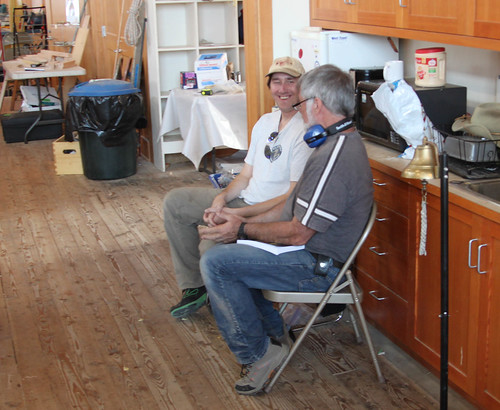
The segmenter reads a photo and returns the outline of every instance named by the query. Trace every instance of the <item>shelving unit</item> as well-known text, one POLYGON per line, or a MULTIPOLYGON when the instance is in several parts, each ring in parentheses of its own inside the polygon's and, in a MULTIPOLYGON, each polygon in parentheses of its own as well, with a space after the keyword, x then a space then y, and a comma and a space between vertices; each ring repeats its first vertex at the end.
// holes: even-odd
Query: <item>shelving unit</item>
POLYGON ((182 152, 183 141, 178 131, 159 136, 162 117, 169 94, 172 89, 179 87, 181 71, 193 71, 196 59, 201 54, 226 52, 228 57, 228 61, 233 63, 235 71, 240 71, 244 80, 244 44, 239 44, 238 19, 243 5, 243 1, 223 0, 212 0, 208 1, 198 0, 187 1, 177 0, 155 0, 147 2, 148 33, 147 37, 148 59, 149 90, 155 166, 163 171, 165 170, 165 154, 182 152))

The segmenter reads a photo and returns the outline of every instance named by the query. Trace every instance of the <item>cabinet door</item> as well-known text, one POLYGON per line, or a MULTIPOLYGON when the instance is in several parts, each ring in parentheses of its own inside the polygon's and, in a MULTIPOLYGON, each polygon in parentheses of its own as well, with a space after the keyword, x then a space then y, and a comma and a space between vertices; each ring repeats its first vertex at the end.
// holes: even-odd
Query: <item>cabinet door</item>
POLYGON ((439 1, 433 0, 420 0, 416 1, 408 0, 393 0, 399 2, 401 10, 403 14, 403 28, 435 32, 454 34, 469 34, 467 27, 468 12, 472 10, 469 5, 470 0, 443 0, 439 1))
POLYGON ((485 245, 480 251, 480 271, 486 273, 480 274, 481 278, 479 330, 478 337, 479 342, 478 367, 478 384, 477 395, 481 404, 486 408, 500 408, 500 366, 500 351, 498 344, 500 337, 500 299, 499 295, 500 289, 500 225, 490 221, 485 221, 484 230, 485 235, 481 238, 481 244, 485 245))
POLYGON ((479 37, 483 37, 496 39, 500 39, 500 8, 497 0, 476 0, 475 3, 474 30, 474 36, 479 37))
POLYGON ((395 27, 400 26, 398 13, 400 13, 399 7, 397 1, 393 0, 357 0, 357 22, 360 24, 364 24, 378 26, 395 27))
MULTIPOLYGON (((450 204, 449 211, 449 379, 468 393, 473 394, 475 387, 477 347, 477 333, 479 277, 475 269, 469 268, 469 241, 477 237, 477 223, 470 212, 450 204)), ((427 215, 427 256, 416 256, 416 266, 413 333, 411 342, 416 353, 438 370, 440 367, 440 351, 441 277, 440 258, 441 252, 440 229, 440 207, 439 198, 428 194, 427 215)), ((420 218, 416 218, 414 228, 418 238, 421 232, 420 218)), ((415 190, 415 208, 420 209, 420 194, 415 190)))
POLYGON ((357 0, 311 0, 310 3, 311 19, 342 22, 356 22, 357 0))

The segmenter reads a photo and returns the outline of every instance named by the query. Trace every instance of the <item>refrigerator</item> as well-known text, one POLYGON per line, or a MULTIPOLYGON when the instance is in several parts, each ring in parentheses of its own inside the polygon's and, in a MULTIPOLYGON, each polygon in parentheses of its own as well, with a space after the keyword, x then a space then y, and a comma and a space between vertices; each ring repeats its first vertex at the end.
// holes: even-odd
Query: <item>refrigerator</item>
POLYGON ((306 71, 326 63, 334 64, 346 72, 353 68, 382 67, 386 61, 399 60, 398 45, 398 40, 386 37, 355 33, 336 31, 323 31, 317 27, 307 27, 302 30, 290 32, 291 44, 291 56, 300 60, 306 71))

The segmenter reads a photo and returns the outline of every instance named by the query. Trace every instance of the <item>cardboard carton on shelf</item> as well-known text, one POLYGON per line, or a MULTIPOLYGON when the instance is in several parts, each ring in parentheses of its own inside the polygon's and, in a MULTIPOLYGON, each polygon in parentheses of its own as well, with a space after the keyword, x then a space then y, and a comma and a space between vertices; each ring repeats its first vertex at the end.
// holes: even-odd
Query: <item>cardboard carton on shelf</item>
POLYGON ((226 66, 228 65, 227 54, 225 53, 217 53, 213 54, 201 54, 195 62, 195 70, 198 88, 204 88, 208 86, 212 86, 220 82, 225 82, 229 79, 227 77, 226 66))

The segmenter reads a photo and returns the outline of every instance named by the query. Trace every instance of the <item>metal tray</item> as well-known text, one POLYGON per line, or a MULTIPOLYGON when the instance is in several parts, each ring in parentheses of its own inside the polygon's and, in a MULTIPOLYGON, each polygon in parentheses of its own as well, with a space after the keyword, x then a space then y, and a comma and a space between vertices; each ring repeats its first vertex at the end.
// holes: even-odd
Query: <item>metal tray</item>
POLYGON ((471 163, 499 163, 500 139, 494 140, 468 135, 461 135, 443 134, 445 138, 443 148, 448 154, 451 157, 471 163))

